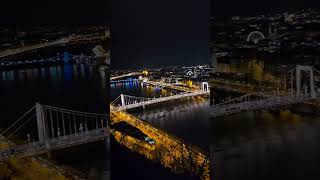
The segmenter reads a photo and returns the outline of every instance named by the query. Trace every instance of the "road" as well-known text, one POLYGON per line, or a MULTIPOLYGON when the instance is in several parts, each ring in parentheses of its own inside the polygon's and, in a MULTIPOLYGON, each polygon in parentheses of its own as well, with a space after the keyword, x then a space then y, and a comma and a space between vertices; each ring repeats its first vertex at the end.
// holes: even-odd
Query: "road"
POLYGON ((150 138, 154 139, 156 143, 152 145, 140 140, 125 135, 120 132, 112 130, 111 132, 119 143, 134 151, 139 153, 145 156, 146 158, 160 162, 163 166, 167 167, 178 173, 185 172, 190 172, 194 173, 199 176, 203 180, 210 180, 210 165, 209 158, 207 153, 195 146, 187 144, 181 139, 160 129, 145 121, 139 119, 129 114, 122 111, 116 112, 111 112, 111 124, 118 123, 116 122, 124 121, 133 126, 137 128, 150 138))

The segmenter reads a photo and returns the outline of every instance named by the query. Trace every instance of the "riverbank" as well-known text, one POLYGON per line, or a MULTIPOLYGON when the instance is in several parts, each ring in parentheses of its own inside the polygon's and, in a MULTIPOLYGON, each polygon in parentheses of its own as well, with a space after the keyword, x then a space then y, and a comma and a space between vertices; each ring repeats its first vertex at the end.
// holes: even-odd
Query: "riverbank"
MULTIPOLYGON (((0 179, 29 179, 33 180, 44 179, 67 180, 76 180, 74 179, 80 180, 85 178, 81 177, 78 172, 76 176, 76 170, 72 170, 71 168, 64 169, 55 165, 55 164, 41 157, 35 156, 36 157, 18 158, 13 157, 7 160, 0 162, 0 179)), ((16 144, 11 141, 5 140, 2 136, 0 144, 0 149, 4 149, 16 144)))

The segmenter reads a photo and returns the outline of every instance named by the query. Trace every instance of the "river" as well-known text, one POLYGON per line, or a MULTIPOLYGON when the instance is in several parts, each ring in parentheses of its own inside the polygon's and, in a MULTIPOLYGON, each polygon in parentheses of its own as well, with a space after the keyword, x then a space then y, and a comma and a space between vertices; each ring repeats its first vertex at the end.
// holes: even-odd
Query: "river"
POLYGON ((320 125, 319 110, 314 106, 303 104, 280 108, 275 110, 240 113, 211 119, 212 130, 211 138, 215 151, 213 155, 213 168, 214 179, 230 180, 267 179, 318 179, 319 175, 319 163, 320 157, 319 153, 320 146, 319 142, 320 134, 320 125))

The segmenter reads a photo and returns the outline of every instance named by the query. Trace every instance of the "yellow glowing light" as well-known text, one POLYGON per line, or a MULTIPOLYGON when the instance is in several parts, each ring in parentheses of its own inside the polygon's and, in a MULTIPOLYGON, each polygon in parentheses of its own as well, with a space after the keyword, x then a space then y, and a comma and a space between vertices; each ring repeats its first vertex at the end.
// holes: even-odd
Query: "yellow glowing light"
POLYGON ((143 75, 147 76, 149 73, 148 71, 144 70, 143 73, 143 75))
POLYGON ((188 86, 191 87, 193 86, 193 82, 190 80, 188 80, 187 83, 188 86))

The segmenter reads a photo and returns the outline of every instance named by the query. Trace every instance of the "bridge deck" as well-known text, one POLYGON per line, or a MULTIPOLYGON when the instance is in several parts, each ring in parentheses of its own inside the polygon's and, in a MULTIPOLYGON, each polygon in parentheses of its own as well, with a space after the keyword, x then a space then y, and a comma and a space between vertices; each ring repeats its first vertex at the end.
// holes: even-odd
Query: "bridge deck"
POLYGON ((211 107, 210 116, 211 118, 215 117, 233 114, 245 111, 251 111, 265 109, 275 108, 283 106, 301 103, 309 101, 315 99, 315 98, 308 96, 284 96, 280 97, 273 97, 261 100, 253 101, 247 101, 239 103, 218 105, 211 107))
POLYGON ((23 157, 32 156, 44 153, 48 151, 48 147, 50 147, 50 151, 53 150, 57 150, 69 147, 75 146, 92 142, 99 141, 105 139, 109 140, 109 134, 108 129, 104 128, 100 128, 98 129, 97 129, 80 133, 63 136, 51 139, 50 140, 47 144, 40 142, 39 141, 21 145, 16 145, 4 150, 0 150, 0 160, 6 159, 14 156, 15 157, 23 157))
POLYGON ((181 86, 173 85, 175 84, 165 83, 153 81, 148 81, 145 83, 156 86, 161 86, 172 89, 181 91, 186 92, 193 92, 196 91, 189 88, 181 86))
POLYGON ((130 104, 123 106, 118 107, 114 107, 113 110, 120 111, 136 108, 145 106, 153 104, 155 104, 168 101, 179 99, 187 97, 192 97, 206 95, 210 93, 203 91, 195 91, 197 92, 187 93, 183 93, 171 96, 156 98, 141 102, 130 104))
POLYGON ((113 81, 114 80, 123 78, 128 77, 141 75, 143 73, 137 72, 132 72, 134 73, 125 74, 117 76, 114 76, 109 79, 113 81))

